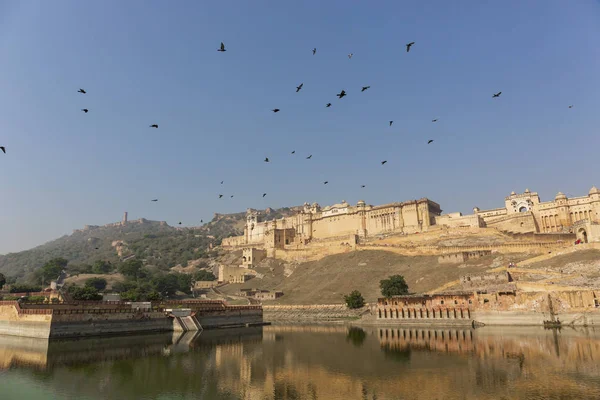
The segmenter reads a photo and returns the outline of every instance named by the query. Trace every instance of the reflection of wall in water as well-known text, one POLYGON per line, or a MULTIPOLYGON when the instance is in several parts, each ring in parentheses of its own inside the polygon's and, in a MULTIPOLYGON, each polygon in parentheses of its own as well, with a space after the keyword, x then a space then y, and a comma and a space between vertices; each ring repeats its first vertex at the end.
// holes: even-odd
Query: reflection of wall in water
POLYGON ((441 329, 413 329, 391 328, 378 328, 378 336, 381 347, 383 348, 402 351, 407 350, 421 350, 443 352, 474 352, 473 330, 441 329))

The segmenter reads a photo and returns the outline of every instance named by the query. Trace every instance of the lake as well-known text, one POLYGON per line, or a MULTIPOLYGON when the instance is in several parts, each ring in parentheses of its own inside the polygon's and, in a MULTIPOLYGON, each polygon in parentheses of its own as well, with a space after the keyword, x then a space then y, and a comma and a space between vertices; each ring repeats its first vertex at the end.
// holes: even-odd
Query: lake
POLYGON ((4 400, 47 399, 319 399, 325 400, 456 399, 600 399, 600 331, 586 328, 549 330, 543 328, 409 329, 374 327, 360 328, 334 325, 294 326, 275 326, 205 331, 199 334, 168 334, 56 341, 0 336, 0 398, 4 400))

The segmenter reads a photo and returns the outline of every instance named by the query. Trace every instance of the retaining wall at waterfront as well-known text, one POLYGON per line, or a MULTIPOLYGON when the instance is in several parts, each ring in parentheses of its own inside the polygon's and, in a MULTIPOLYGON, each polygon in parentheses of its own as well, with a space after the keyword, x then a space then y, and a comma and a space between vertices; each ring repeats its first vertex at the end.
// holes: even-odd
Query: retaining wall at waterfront
POLYGON ((365 313, 366 309, 351 310, 344 304, 335 304, 331 305, 262 305, 265 320, 273 323, 282 322, 288 323, 299 322, 327 322, 356 319, 365 313))

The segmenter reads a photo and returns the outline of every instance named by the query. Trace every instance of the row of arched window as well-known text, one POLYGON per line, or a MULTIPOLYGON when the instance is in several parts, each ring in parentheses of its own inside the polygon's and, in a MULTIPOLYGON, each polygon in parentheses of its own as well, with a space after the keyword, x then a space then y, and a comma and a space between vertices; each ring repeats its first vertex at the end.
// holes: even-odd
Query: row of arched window
POLYGON ((378 319, 412 319, 435 318, 444 318, 448 319, 451 318, 455 319, 460 318, 462 319, 471 317, 469 309, 464 309, 460 308, 458 309, 454 308, 454 309, 437 310, 433 309, 406 309, 408 310, 400 309, 378 309, 378 319))

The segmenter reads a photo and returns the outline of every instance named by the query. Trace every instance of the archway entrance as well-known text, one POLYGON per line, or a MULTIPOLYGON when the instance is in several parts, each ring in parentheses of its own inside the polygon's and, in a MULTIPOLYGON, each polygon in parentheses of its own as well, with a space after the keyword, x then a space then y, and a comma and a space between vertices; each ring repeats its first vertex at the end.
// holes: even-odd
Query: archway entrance
POLYGON ((582 243, 587 243, 588 241, 587 237, 587 233, 584 228, 580 228, 577 232, 577 239, 580 239, 582 243))

